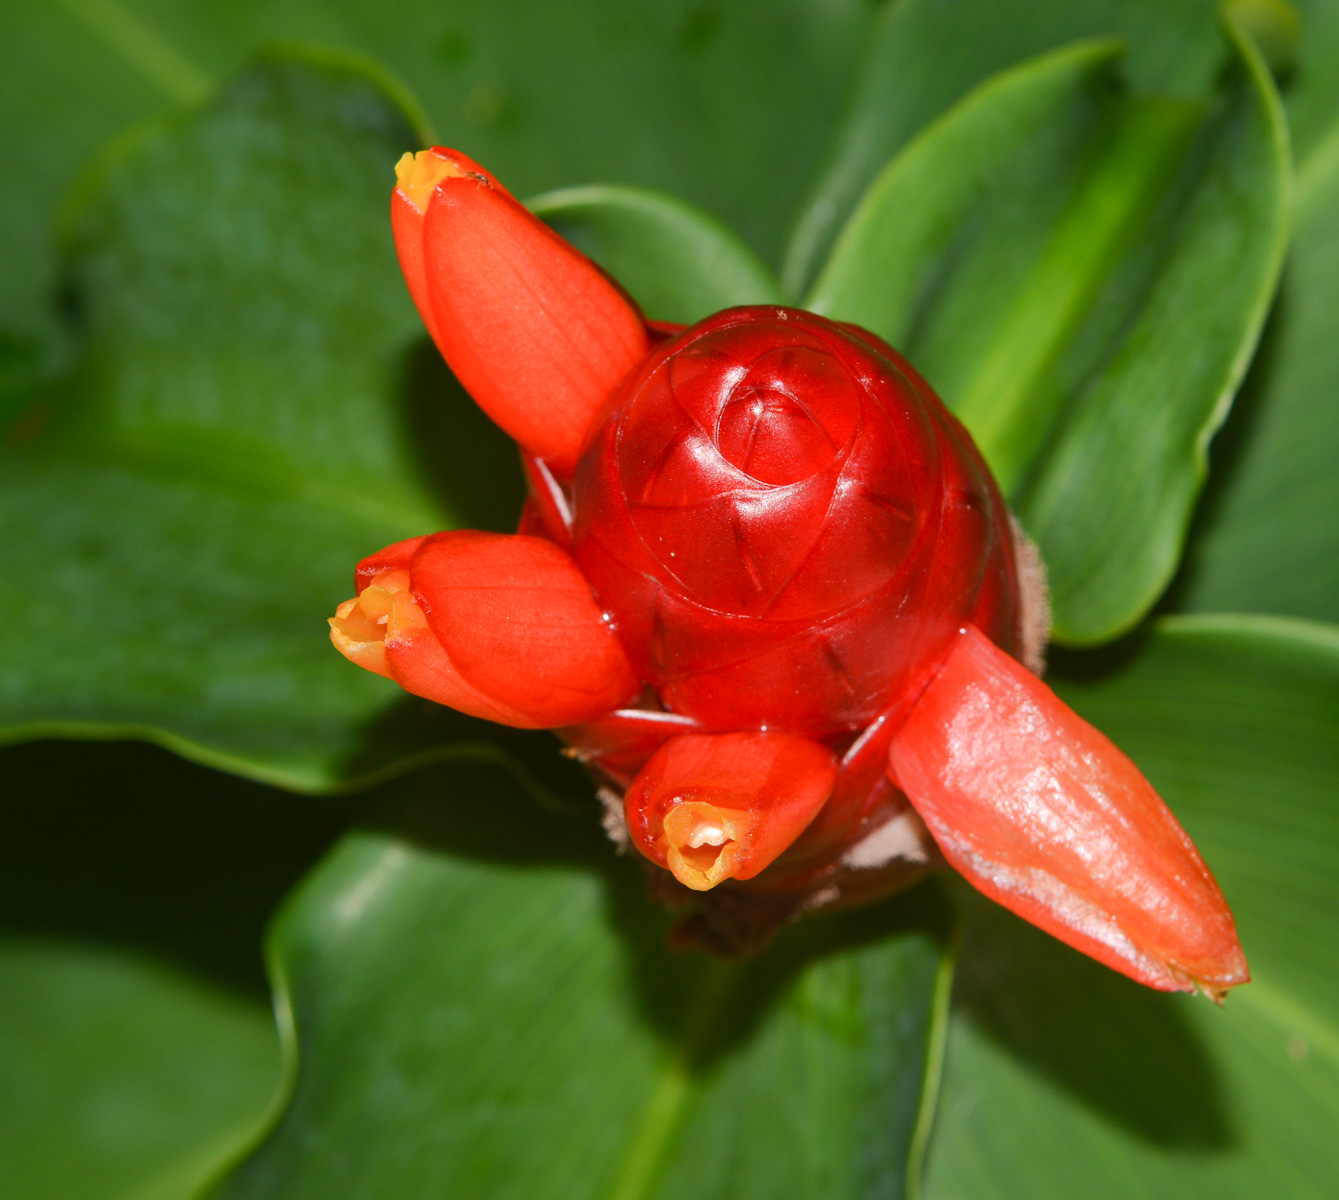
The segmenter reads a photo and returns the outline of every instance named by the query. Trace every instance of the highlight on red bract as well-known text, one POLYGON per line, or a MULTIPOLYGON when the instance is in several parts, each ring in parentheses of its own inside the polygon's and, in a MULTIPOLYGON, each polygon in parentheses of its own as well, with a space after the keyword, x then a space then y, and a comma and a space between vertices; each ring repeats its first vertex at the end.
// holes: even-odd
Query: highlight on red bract
POLYGON ((750 949, 801 911, 877 898, 946 863, 991 898, 1091 956, 1152 987, 1221 993, 1249 978, 1228 906, 1193 844, 1131 761, 1040 681, 1048 620, 1043 571, 969 436, 907 360, 869 332, 796 309, 768 305, 729 309, 682 330, 650 325, 615 282, 518 203, 487 171, 456 151, 436 147, 400 161, 391 219, 402 271, 426 327, 457 377, 489 416, 518 443, 529 494, 516 535, 445 531, 389 546, 357 566, 357 594, 330 619, 332 641, 347 658, 428 699, 504 725, 554 729, 599 781, 612 837, 641 853, 663 896, 696 903, 695 928, 719 949, 750 949))

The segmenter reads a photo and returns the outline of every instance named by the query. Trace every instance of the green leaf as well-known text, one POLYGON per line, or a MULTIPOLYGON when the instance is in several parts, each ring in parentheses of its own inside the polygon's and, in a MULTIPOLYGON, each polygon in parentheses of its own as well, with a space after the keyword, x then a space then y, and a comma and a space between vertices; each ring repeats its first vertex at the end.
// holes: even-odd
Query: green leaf
POLYGON ((514 448, 466 398, 426 341, 398 274, 384 211, 391 164, 413 130, 376 81, 336 62, 273 58, 253 69, 203 112, 145 133, 99 168, 69 224, 71 292, 79 302, 88 347, 78 371, 19 418, 19 430, 49 429, 2 453, 0 523, 9 553, 26 568, 0 585, 4 605, 28 613, 27 633, 0 666, 0 721, 10 736, 140 734, 230 769, 310 790, 377 773, 482 727, 405 697, 392 683, 352 668, 329 647, 323 619, 349 594, 354 562, 391 541, 458 522, 505 529, 521 504, 514 448))
POLYGON ((782 281, 799 294, 820 269, 836 237, 876 175, 922 129, 989 76, 1013 64, 1081 38, 1115 36, 1131 47, 1127 71, 1135 92, 1198 97, 1208 92, 1225 56, 1215 17, 1217 0, 1032 0, 1024 6, 999 4, 996 0, 899 0, 885 8, 869 39, 869 50, 824 169, 810 193, 791 237, 782 281))
POLYGON ((823 154, 849 85, 850 64, 875 15, 867 0, 736 0, 726 5, 698 0, 576 0, 556 6, 546 0, 510 0, 505 4, 411 0, 378 9, 356 0, 292 0, 288 3, 225 5, 175 0, 21 0, 1 6, 0 144, 7 175, 0 202, 0 327, 25 336, 49 330, 48 300, 58 279, 49 216, 86 158, 128 123, 200 95, 201 88, 232 75, 263 46, 277 41, 315 43, 374 57, 415 89, 442 138, 484 163, 518 195, 594 181, 650 187, 682 196, 724 220, 769 258, 778 256, 786 225, 823 154))
POLYGON ((1287 105, 1299 163, 1305 172, 1305 164, 1339 155, 1339 45, 1339 7, 1330 0, 1298 0, 1301 28, 1288 85, 1287 105))
POLYGON ((651 319, 687 325, 725 308, 743 304, 779 304, 788 302, 768 269, 730 231, 700 211, 675 198, 644 190, 620 187, 594 186, 553 191, 528 201, 529 208, 618 279, 651 319))
POLYGON ((261 947, 263 933, 277 904, 348 826, 362 803, 351 797, 296 797, 191 764, 158 748, 134 742, 100 744, 39 741, 0 749, 0 769, 6 782, 0 812, 6 834, 0 842, 0 930, 26 938, 106 945, 131 949, 137 957, 165 962, 265 1005, 269 995, 261 947))
POLYGON ((351 667, 329 647, 323 619, 350 593, 352 565, 386 543, 459 522, 505 529, 518 511, 521 489, 512 446, 464 396, 424 337, 397 270, 384 212, 391 165, 414 130, 376 81, 333 61, 271 58, 198 114, 141 134, 90 178, 68 227, 71 284, 88 345, 78 371, 21 413, 0 467, 0 538, 23 569, 0 584, 4 604, 27 614, 25 633, 0 665, 0 721, 9 736, 147 736, 218 765, 299 788, 320 788, 372 774, 476 732, 480 725, 406 698, 392 683, 351 667))
POLYGON ((1245 369, 1273 293, 1287 233, 1288 142, 1276 94, 1257 53, 1242 39, 1243 70, 1214 107, 1128 96, 1113 79, 1111 43, 1081 43, 1005 73, 981 87, 888 164, 845 229, 809 301, 820 312, 869 327, 906 353, 969 427, 1048 565, 1058 640, 1080 643, 1104 641, 1127 629, 1148 610, 1174 571, 1194 499, 1204 475, 1204 449, 1245 369))
POLYGON ((544 1198, 899 1196, 924 1084, 936 995, 945 993, 943 913, 932 889, 847 916, 809 918, 786 932, 759 958, 728 962, 664 949, 665 917, 648 904, 637 864, 616 858, 590 822, 563 821, 534 809, 505 777, 476 768, 430 773, 394 785, 403 798, 379 823, 349 837, 295 895, 275 928, 271 949, 281 1005, 295 1020, 292 1099, 271 1135, 222 1190, 223 1197, 415 1197, 441 1195, 544 1198))
POLYGON ((1133 756, 1191 833, 1233 907, 1255 981, 1232 992, 1221 1011, 1200 998, 1154 994, 1089 961, 982 901, 973 910, 957 983, 945 1076, 924 1191, 927 1200, 1101 1196, 1321 1197, 1339 1176, 1339 1013, 1334 966, 1339 959, 1339 816, 1334 781, 1339 775, 1339 633, 1332 628, 1266 618, 1206 617, 1160 621, 1133 646, 1113 647, 1114 672, 1078 677, 1087 660, 1061 662, 1061 695, 1133 756))
POLYGON ((197 767, 149 746, 38 742, 0 750, 5 785, 0 806, 0 1084, 0 1195, 19 1200, 181 1200, 242 1149, 272 1107, 282 1071, 261 956, 262 932, 277 902, 348 824, 355 802, 329 798, 307 801, 197 767))
POLYGON ((1229 424, 1213 444, 1211 475, 1188 550, 1185 567, 1170 599, 1174 607, 1203 611, 1260 611, 1339 621, 1339 478, 1333 466, 1339 455, 1339 345, 1333 333, 1339 305, 1339 73, 1339 7, 1332 5, 1308 13, 1296 91, 1290 98, 1290 110, 1298 124, 1299 163, 1294 239, 1278 300, 1259 353, 1229 424))
POLYGON ((146 961, 76 945, 0 939, 0 1193, 18 1200, 183 1200, 239 1151, 262 1123, 280 1080, 279 1047, 269 1015, 259 1003, 243 1002, 146 961))

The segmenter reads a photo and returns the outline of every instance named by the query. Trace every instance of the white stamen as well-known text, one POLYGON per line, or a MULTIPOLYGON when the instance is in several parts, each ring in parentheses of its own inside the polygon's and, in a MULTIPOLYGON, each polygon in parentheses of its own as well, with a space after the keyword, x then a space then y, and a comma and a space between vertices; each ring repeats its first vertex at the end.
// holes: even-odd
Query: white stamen
POLYGON ((688 843, 690 848, 699 848, 704 845, 719 846, 724 845, 728 839, 724 830, 717 826, 711 825, 701 825, 695 829, 688 843))

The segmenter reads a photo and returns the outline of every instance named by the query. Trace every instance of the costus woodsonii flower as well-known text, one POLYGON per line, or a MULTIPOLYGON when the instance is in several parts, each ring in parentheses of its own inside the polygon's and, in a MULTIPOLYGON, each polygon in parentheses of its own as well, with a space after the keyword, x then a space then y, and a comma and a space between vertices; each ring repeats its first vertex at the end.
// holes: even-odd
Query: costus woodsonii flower
POLYGON ((466 390, 519 447, 529 493, 517 534, 442 531, 389 546, 357 565, 356 594, 330 620, 333 642, 349 659, 430 700, 509 726, 553 729, 601 781, 611 835, 643 856, 662 896, 699 899, 684 931, 727 948, 746 948, 804 909, 872 899, 946 863, 991 898, 1091 956, 1154 988, 1221 993, 1249 978, 1229 908, 1195 847, 1135 765, 1040 680, 1047 621, 1043 571, 968 434, 905 358, 868 332, 795 309, 769 306, 731 308, 684 329, 648 322, 616 283, 522 206, 485 170, 458 152, 436 147, 400 161, 391 218, 402 271, 428 331, 466 390))

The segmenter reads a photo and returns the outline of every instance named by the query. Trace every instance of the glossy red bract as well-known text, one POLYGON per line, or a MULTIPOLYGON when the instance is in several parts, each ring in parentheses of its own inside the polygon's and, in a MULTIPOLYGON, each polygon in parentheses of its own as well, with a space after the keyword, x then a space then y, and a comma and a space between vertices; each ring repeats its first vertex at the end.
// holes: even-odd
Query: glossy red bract
POLYGON ((638 671, 666 706, 712 730, 776 727, 837 744, 899 702, 911 702, 964 622, 973 622, 1008 651, 1017 642, 1015 568, 1007 512, 985 465, 964 431, 905 360, 871 335, 795 309, 745 306, 719 313, 664 344, 629 381, 579 461, 573 488, 573 552, 638 671))

